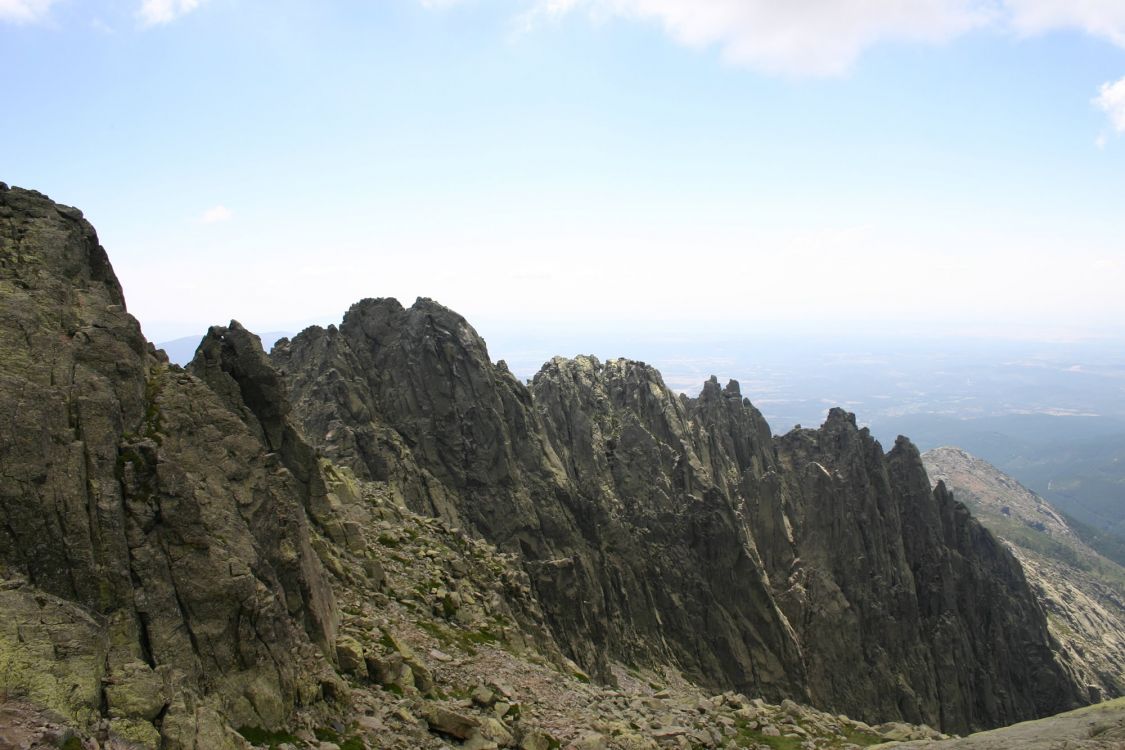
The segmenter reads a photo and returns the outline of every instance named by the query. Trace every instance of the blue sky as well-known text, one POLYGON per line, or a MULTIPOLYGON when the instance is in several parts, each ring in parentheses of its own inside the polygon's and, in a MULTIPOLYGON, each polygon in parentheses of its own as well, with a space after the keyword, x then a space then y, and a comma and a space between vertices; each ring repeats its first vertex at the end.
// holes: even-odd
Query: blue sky
POLYGON ((236 318, 256 330, 294 330, 311 321, 330 322, 361 296, 432 297, 461 312, 486 333, 521 329, 653 332, 678 327, 869 329, 1041 337, 1120 333, 1125 309, 1125 3, 1120 0, 806 0, 428 0, 0 0, 0 178, 80 207, 95 224, 149 338, 162 341, 236 318))

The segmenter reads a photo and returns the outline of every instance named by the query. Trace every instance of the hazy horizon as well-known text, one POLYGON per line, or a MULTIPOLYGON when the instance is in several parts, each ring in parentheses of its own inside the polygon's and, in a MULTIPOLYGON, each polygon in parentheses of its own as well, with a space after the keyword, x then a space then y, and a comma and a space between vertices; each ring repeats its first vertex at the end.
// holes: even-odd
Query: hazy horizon
POLYGON ((739 3, 631 0, 409 0, 264 3, 259 0, 98 0, 82 4, 48 0, 0 0, 0 58, 15 72, 2 83, 6 116, 0 120, 0 178, 81 208, 98 229, 137 316, 155 341, 176 338, 234 318, 257 330, 291 330, 307 322, 335 320, 351 302, 370 296, 431 297, 460 312, 488 336, 508 336, 505 325, 597 331, 607 326, 641 336, 714 327, 961 334, 1047 339, 1123 333, 1125 270, 1120 197, 1125 191, 1125 5, 1108 0, 1077 4, 1053 0, 913 0, 892 4, 824 1, 815 12, 754 0, 739 3))

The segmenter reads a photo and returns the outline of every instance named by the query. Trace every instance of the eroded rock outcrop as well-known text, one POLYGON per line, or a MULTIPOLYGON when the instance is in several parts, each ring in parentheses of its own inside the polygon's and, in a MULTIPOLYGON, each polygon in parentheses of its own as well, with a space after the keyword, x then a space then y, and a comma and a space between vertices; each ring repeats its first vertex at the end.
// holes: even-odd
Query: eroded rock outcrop
MULTIPOLYGON (((58 610, 48 640, 82 631, 80 658, 104 658, 80 689, 40 690, 48 707, 82 721, 105 708, 119 734, 145 744, 169 747, 237 747, 243 743, 227 726, 282 726, 297 707, 321 700, 323 683, 335 678, 322 650, 334 640, 335 604, 319 561, 311 551, 302 484, 263 433, 243 419, 233 393, 222 398, 203 381, 170 365, 145 341, 93 230, 77 210, 56 205, 36 192, 0 188, 0 442, 0 556, 8 583, 3 595, 19 601, 0 610, 0 651, 16 648, 4 634, 11 621, 38 607, 58 610)), ((5 670, 2 687, 13 692, 26 689, 21 672, 5 670)), ((67 649, 55 649, 57 658, 77 665, 67 649)))
MULTIPOLYGON (((635 673, 774 699, 794 698, 875 722, 899 720, 963 731, 1068 709, 1079 697, 1017 563, 941 486, 931 491, 916 450, 904 439, 888 454, 848 414, 835 409, 823 427, 776 438, 736 385, 709 381, 696 399, 672 394, 653 367, 627 360, 554 359, 527 385, 489 358, 485 344, 463 318, 427 299, 405 308, 394 300, 365 300, 351 307, 339 327, 311 328, 264 355, 256 337, 236 323, 211 329, 186 371, 171 365, 144 340, 91 226, 76 212, 33 192, 0 187, 0 684, 81 726, 96 722, 151 748, 237 748, 266 731, 291 727, 296 712, 347 715, 349 699, 364 710, 352 727, 374 737, 387 722, 431 745, 440 741, 443 709, 473 719, 465 741, 482 746, 540 741, 542 725, 523 724, 507 699, 452 705, 440 685, 466 687, 476 668, 532 674, 545 695, 600 694, 585 673, 607 683, 636 681, 635 673)), ((607 746, 663 746, 689 736, 715 745, 767 727, 728 724, 722 738, 657 717, 617 734, 607 726, 582 730, 607 746)), ((660 689, 639 707, 660 710, 660 689)), ((645 715, 622 693, 630 717, 645 715)))
POLYGON ((887 455, 865 429, 857 429, 853 416, 835 408, 821 429, 795 431, 778 440, 778 453, 792 513, 795 558, 779 598, 799 629, 819 697, 846 712, 876 706, 876 715, 899 713, 905 720, 939 725, 955 731, 1010 722, 1012 717, 1062 710, 1078 700, 1073 677, 1056 661, 1043 616, 1014 559, 940 486, 931 490, 917 450, 903 437, 887 455))
POLYGON ((610 659, 642 664, 674 663, 703 685, 739 689, 776 698, 790 696, 870 719, 900 718, 962 731, 1070 708, 1079 699, 1072 675, 1053 658, 1053 643, 1015 562, 941 490, 931 492, 916 450, 904 441, 888 455, 849 415, 836 409, 821 430, 802 430, 777 440, 735 384, 707 383, 697 400, 674 396, 651 367, 626 360, 554 359, 525 387, 489 358, 484 343, 460 316, 426 299, 407 309, 392 300, 366 300, 352 307, 339 328, 310 329, 276 347, 271 356, 290 384, 294 413, 315 445, 362 476, 387 483, 411 508, 468 525, 503 548, 520 552, 556 639, 581 666, 604 679, 610 659))

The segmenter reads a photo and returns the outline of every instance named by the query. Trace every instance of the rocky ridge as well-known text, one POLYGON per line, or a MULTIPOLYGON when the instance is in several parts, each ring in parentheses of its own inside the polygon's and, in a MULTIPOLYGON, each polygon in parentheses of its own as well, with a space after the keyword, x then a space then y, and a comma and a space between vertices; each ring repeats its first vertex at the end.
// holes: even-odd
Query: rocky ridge
POLYGON ((943 447, 926 452, 922 457, 932 482, 943 481, 998 538, 1002 539, 1021 563, 1029 582, 1047 611, 1049 629, 1062 646, 1062 654, 1084 681, 1092 701, 1117 697, 1125 693, 1125 569, 1085 545, 1064 518, 1046 501, 994 467, 957 448, 943 447))
POLYGON ((364 478, 386 483, 412 509, 466 525, 523 561, 552 633, 565 653, 595 677, 608 682, 610 661, 643 665, 674 664, 697 683, 714 690, 733 689, 775 700, 789 697, 866 719, 898 719, 965 731, 1066 708, 1080 698, 1072 677, 1054 656, 1055 645, 1017 563, 941 487, 932 492, 916 448, 903 439, 889 454, 843 410, 832 410, 824 427, 773 439, 761 415, 740 393, 737 383, 708 382, 697 399, 677 397, 645 363, 584 357, 551 360, 526 387, 488 357, 485 344, 462 317, 424 298, 408 309, 393 300, 364 300, 350 308, 339 327, 313 328, 277 344, 270 356, 290 386, 295 418, 326 456, 364 478))
POLYGON ((675 396, 651 367, 626 360, 556 359, 527 386, 489 358, 484 343, 463 318, 431 301, 366 300, 352 307, 339 327, 312 328, 264 353, 257 338, 236 323, 211 329, 187 370, 172 365, 143 339, 95 233, 79 212, 36 193, 0 185, 0 639, 0 695, 6 705, 51 712, 83 744, 169 748, 342 747, 670 747, 836 746, 906 732, 895 720, 959 731, 1050 713, 1083 699, 1016 562, 941 486, 931 492, 916 449, 903 439, 887 454, 849 414, 835 409, 824 426, 776 439, 735 383, 708 382, 697 399, 675 396), (890 724, 883 734, 839 714, 890 724))

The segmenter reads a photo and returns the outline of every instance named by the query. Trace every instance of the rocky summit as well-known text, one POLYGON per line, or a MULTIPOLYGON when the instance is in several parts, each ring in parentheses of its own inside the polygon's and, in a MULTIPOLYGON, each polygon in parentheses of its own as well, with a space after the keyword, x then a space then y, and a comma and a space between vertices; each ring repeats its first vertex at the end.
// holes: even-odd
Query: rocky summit
POLYGON ((145 340, 93 229, 78 212, 36 192, 0 187, 0 747, 293 748, 631 748, 844 747, 989 728, 1069 710, 1092 700, 1083 674, 1065 654, 1017 559, 940 483, 932 489, 918 451, 904 437, 888 452, 839 408, 817 429, 798 429, 778 439, 735 383, 706 382, 697 399, 674 394, 654 368, 631 360, 553 359, 526 385, 489 356, 484 342, 462 317, 432 301, 362 300, 349 309, 339 326, 313 327, 265 352, 256 336, 235 322, 209 329, 188 368, 177 367, 145 340))

